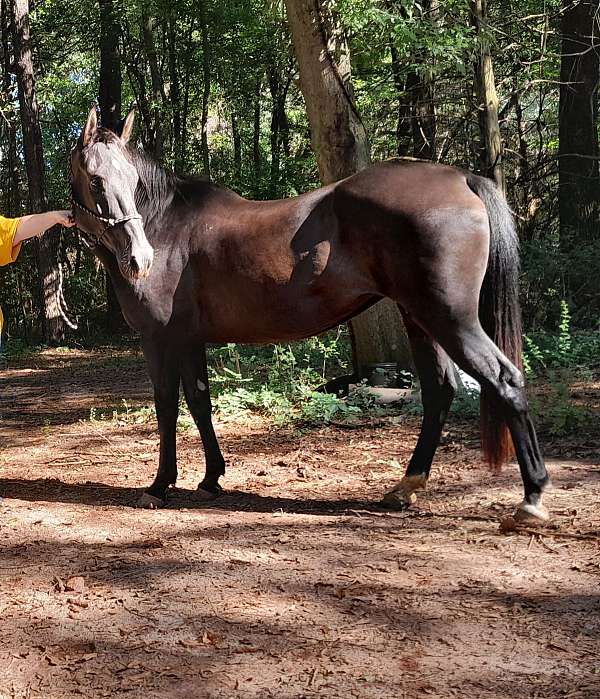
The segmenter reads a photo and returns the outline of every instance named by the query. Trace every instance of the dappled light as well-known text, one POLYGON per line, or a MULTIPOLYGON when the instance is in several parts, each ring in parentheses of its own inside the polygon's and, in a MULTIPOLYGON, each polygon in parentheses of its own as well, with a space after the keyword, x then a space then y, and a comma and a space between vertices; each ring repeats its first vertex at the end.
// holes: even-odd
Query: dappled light
POLYGON ((600 627, 598 614, 600 465, 592 453, 548 461, 555 487, 548 497, 556 524, 540 532, 502 535, 497 524, 520 498, 515 465, 494 477, 481 463, 474 421, 457 421, 445 435, 428 490, 408 512, 388 512, 379 505, 380 496, 402 475, 396 464, 409 458, 418 430, 418 418, 406 416, 367 427, 278 428, 258 416, 215 421, 228 466, 223 497, 208 503, 194 493, 204 471, 201 450, 195 431, 179 431, 179 487, 170 490, 165 510, 149 511, 132 508, 154 471, 158 442, 152 418, 140 425, 110 411, 123 384, 128 386, 131 411, 147 404, 151 397, 141 358, 79 352, 72 355, 49 352, 31 362, 36 375, 14 366, 9 380, 15 391, 1 391, 2 439, 0 490, 0 606, 4 623, 0 629, 0 686, 52 697, 137 695, 178 697, 285 696, 369 697, 426 695, 450 697, 596 696, 600 627), (51 420, 32 418, 18 424, 18 416, 39 395, 51 420))

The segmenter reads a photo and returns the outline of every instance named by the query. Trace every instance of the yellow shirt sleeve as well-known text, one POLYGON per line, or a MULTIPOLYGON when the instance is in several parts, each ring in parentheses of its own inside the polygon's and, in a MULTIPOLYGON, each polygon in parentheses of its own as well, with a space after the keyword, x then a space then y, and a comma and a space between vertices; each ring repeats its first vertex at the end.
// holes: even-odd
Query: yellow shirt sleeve
POLYGON ((21 248, 21 244, 13 245, 14 238, 21 218, 6 218, 0 215, 0 267, 13 262, 17 259, 21 248))
MULTIPOLYGON (((21 244, 14 246, 13 241, 21 218, 6 218, 0 215, 0 267, 13 262, 17 259, 21 248, 21 244)), ((3 317, 2 310, 0 307, 0 334, 1 336, 3 325, 3 317)))

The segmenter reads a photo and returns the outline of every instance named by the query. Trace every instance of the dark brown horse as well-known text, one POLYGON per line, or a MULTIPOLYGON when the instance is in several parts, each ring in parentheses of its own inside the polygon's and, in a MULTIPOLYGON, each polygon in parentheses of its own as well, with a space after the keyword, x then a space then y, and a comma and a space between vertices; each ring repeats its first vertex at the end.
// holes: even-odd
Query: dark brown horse
POLYGON ((541 497, 549 481, 529 413, 519 361, 521 334, 518 300, 518 243, 511 213, 501 194, 489 180, 449 167, 419 162, 387 162, 373 166, 349 178, 295 198, 257 203, 201 179, 170 175, 140 152, 126 147, 134 120, 131 113, 120 136, 98 127, 93 109, 71 156, 72 189, 76 221, 109 272, 127 322, 139 332, 153 385, 160 436, 160 458, 157 476, 138 504, 152 508, 164 504, 168 488, 176 482, 176 427, 180 382, 204 444, 207 471, 198 491, 207 498, 218 496, 225 465, 212 425, 205 350, 205 342, 260 343, 301 339, 340 324, 385 296, 397 301, 402 311, 420 381, 424 411, 421 433, 403 479, 383 500, 389 507, 406 508, 416 499, 415 491, 425 487, 443 425, 456 389, 451 359, 482 385, 483 445, 487 460, 497 467, 510 456, 510 430, 526 494, 516 514, 538 521, 549 518, 541 497))

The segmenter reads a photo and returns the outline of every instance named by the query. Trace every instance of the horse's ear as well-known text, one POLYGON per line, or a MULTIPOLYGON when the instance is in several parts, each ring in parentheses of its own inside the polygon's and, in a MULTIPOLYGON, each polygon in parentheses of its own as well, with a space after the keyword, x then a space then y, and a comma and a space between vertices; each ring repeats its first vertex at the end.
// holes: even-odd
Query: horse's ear
POLYGON ((135 111, 133 108, 129 113, 124 122, 121 134, 121 140, 124 145, 127 145, 131 137, 133 129, 135 117, 135 111))
POLYGON ((87 146, 90 141, 95 134, 97 130, 97 112, 95 104, 91 109, 81 135, 81 142, 83 147, 87 146))

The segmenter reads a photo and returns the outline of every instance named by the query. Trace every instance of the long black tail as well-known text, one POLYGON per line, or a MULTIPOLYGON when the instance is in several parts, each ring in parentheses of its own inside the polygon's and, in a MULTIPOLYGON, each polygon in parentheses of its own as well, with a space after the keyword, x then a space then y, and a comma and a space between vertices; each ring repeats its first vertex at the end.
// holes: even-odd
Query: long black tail
MULTIPOLYGON (((480 296, 479 314, 481 323, 485 331, 510 361, 521 370, 522 366, 522 331, 519 301, 519 246, 518 235, 512 213, 502 193, 491 180, 469 173, 466 182, 486 206, 490 228, 490 245, 488 265, 480 296)), ((488 389, 482 386, 481 399, 481 437, 484 456, 492 467, 499 468, 514 454, 512 440, 501 413, 500 408, 488 389)))

